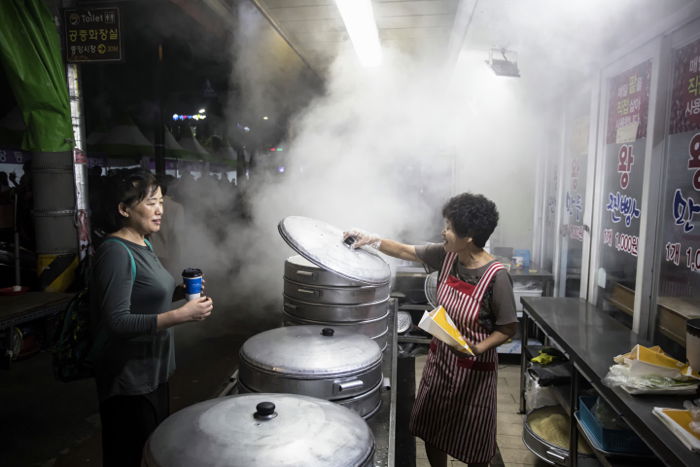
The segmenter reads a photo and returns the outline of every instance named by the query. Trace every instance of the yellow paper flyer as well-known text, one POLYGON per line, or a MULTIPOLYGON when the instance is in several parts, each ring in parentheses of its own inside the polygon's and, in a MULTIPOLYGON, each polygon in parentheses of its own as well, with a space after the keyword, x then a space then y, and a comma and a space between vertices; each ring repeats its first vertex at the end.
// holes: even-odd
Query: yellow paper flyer
POLYGON ((471 349, 444 308, 445 307, 439 306, 430 312, 426 311, 418 325, 418 327, 424 330, 438 339, 470 355, 474 355, 471 349))

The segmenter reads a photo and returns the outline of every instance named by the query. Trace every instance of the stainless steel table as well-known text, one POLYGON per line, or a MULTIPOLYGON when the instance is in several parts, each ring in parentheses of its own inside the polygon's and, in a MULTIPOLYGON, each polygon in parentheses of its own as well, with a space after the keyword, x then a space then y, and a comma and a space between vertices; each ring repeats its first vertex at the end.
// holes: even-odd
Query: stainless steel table
MULTIPOLYGON (((601 382, 613 362, 613 357, 628 352, 635 344, 651 345, 626 327, 584 300, 575 298, 523 297, 524 312, 522 326, 525 341, 527 337, 528 320, 532 321, 550 340, 563 350, 572 363, 572 380, 569 403, 571 422, 571 438, 569 462, 574 467, 577 463, 577 440, 579 431, 573 413, 577 410, 579 386, 583 377, 593 388, 649 447, 662 462, 669 466, 700 466, 700 455, 687 449, 652 412, 654 406, 677 408, 682 408, 682 401, 689 396, 632 396, 620 389, 607 387, 601 382)), ((521 378, 521 397, 523 393, 523 374, 521 378)), ((525 352, 523 352, 522 365, 526 363, 525 352)), ((611 464, 602 459, 604 465, 611 464)))
POLYGON ((0 296, 0 329, 1 329, 27 322, 62 311, 74 295, 73 293, 44 292, 29 292, 24 294, 11 296, 0 296))

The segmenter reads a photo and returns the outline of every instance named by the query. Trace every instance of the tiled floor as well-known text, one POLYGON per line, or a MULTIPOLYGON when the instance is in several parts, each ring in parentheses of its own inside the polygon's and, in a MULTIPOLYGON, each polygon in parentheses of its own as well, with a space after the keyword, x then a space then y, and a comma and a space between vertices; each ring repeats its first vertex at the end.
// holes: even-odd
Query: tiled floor
MULTIPOLYGON (((522 441, 523 416, 518 414, 518 399, 520 366, 513 364, 501 364, 499 367, 497 397, 497 442, 505 467, 517 467, 534 466, 541 467, 549 465, 538 458, 525 447, 522 441)), ((430 467, 425 451, 424 445, 421 439, 416 438, 416 467, 430 467)), ((416 360, 416 366, 415 371, 417 388, 427 356, 418 356, 416 360)), ((466 466, 466 464, 449 457, 448 467, 466 466)))

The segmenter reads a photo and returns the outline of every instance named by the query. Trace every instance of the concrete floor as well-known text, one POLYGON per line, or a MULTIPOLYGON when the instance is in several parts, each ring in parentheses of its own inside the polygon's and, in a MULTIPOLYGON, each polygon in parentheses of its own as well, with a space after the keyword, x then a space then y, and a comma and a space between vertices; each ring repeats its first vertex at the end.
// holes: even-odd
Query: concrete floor
MULTIPOLYGON (((54 379, 51 366, 51 355, 47 352, 41 352, 26 359, 14 362, 9 370, 0 370, 0 467, 52 467, 101 466, 100 429, 96 391, 92 380, 63 383, 54 379)), ((192 404, 211 398, 220 392, 228 382, 228 378, 238 366, 238 349, 248 337, 281 324, 281 315, 277 309, 257 309, 252 320, 250 303, 226 303, 215 298, 215 310, 210 319, 202 322, 185 324, 175 328, 177 370, 171 380, 171 408, 173 412, 192 404)), ((216 284, 210 283, 208 287, 210 295, 216 298, 216 284)))
MULTIPOLYGON (((541 460, 525 447, 522 441, 523 415, 518 414, 520 364, 499 364, 499 370, 497 392, 497 445, 505 467, 528 467, 532 466, 541 467, 550 465, 541 460)), ((416 439, 416 467, 430 467, 425 451, 424 443, 420 439, 416 439)), ((416 388, 425 364, 426 356, 418 356, 416 360, 416 388)), ((448 458, 448 467, 466 466, 466 464, 452 458, 448 458)))
MULTIPOLYGON (((52 375, 50 354, 43 352, 25 360, 15 362, 11 369, 0 373, 0 465, 6 467, 68 467, 101 465, 100 431, 94 383, 90 380, 67 383, 57 382, 52 375)), ((217 395, 228 382, 228 377, 238 366, 238 349, 247 338, 264 330, 279 326, 278 310, 258 310, 253 320, 249 304, 223 303, 219 300, 212 318, 201 323, 192 323, 176 328, 176 354, 178 368, 171 381, 171 407, 173 411, 217 395)), ((517 414, 517 408, 519 365, 503 363, 499 368, 498 397, 498 445, 505 466, 541 466, 537 458, 521 443, 522 416, 517 414)), ((421 440, 416 441, 416 467, 429 467, 421 440)), ((416 382, 420 377, 426 356, 418 356, 416 360, 416 382)), ((452 459, 450 466, 465 465, 452 459)))

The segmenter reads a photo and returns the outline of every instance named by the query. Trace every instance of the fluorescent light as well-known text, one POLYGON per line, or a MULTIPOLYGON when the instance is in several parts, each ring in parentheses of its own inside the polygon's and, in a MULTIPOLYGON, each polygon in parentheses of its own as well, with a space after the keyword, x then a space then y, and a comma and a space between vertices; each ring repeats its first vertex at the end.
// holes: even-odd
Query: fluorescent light
POLYGON ((372 5, 370 0, 334 0, 337 6, 361 64, 366 67, 374 67, 380 65, 382 58, 382 53, 379 41, 376 24, 373 13, 372 5))

